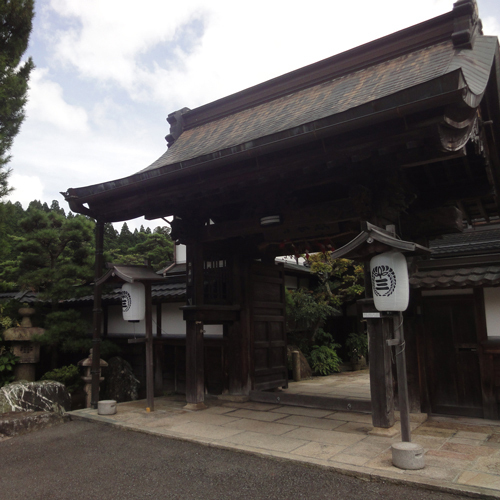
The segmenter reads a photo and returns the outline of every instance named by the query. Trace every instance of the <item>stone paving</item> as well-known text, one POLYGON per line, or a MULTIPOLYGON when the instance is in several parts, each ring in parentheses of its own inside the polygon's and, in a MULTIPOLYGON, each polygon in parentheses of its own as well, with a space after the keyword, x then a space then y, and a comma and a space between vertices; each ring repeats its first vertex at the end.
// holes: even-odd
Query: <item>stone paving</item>
POLYGON ((425 469, 417 471, 405 471, 392 466, 391 444, 400 441, 400 435, 389 437, 372 434, 371 415, 351 412, 335 412, 327 410, 251 402, 233 402, 212 398, 206 400, 208 409, 196 412, 188 411, 183 408, 185 401, 183 396, 155 398, 155 412, 147 412, 145 400, 119 404, 117 414, 109 416, 98 415, 96 410, 87 409, 70 412, 71 418, 99 421, 126 429, 202 443, 207 445, 308 463, 337 470, 344 473, 371 479, 415 483, 425 487, 460 493, 478 494, 483 498, 500 498, 500 422, 476 419, 433 417, 422 423, 412 421, 412 441, 421 444, 425 450, 425 469))

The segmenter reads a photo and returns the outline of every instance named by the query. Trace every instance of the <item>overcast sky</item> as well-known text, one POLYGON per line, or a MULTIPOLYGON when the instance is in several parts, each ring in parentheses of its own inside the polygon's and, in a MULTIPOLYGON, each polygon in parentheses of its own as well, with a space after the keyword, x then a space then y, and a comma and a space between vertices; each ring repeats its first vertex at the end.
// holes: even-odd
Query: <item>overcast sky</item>
MULTIPOLYGON (((12 156, 10 184, 16 188, 10 199, 27 205, 34 198, 49 203, 56 198, 65 210, 68 206, 59 192, 130 175, 146 167, 166 150, 165 136, 169 129, 166 118, 169 113, 184 107, 193 108, 282 74, 449 11, 453 8, 453 0, 312 0, 308 2, 292 0, 255 0, 247 3, 230 0, 36 0, 34 25, 27 54, 33 58, 36 68, 32 75, 25 121, 11 151, 12 156)), ((497 0, 478 0, 485 34, 500 36, 500 11, 497 0)), ((128 224, 133 227, 144 222, 139 220, 128 224)), ((148 225, 157 226, 161 220, 148 225)))

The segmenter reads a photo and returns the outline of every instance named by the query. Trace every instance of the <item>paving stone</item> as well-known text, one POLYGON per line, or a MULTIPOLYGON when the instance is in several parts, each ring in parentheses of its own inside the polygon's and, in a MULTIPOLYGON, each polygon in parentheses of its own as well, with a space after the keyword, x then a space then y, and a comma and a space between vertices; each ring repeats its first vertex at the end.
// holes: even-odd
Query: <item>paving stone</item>
POLYGON ((454 437, 456 438, 465 439, 475 440, 486 441, 491 435, 491 433, 472 432, 470 431, 458 431, 454 437))
POLYGON ((310 442, 290 452, 295 455, 300 455, 323 460, 327 460, 335 456, 343 450, 346 446, 336 445, 330 445, 314 442, 310 442))
POLYGON ((335 413, 328 415, 326 418, 337 420, 343 420, 347 422, 359 422, 368 424, 372 425, 372 414, 367 414, 352 412, 335 412, 335 413))
POLYGON ((464 439, 462 438, 453 437, 448 440, 449 443, 460 444, 464 444, 474 446, 480 446, 486 443, 485 441, 481 440, 464 439))
POLYGON ((209 408, 205 410, 203 410, 204 413, 223 414, 227 414, 232 412, 236 410, 235 409, 230 407, 220 406, 215 406, 209 408))
POLYGON ((476 460, 472 466, 472 469, 483 472, 491 474, 497 474, 500 478, 500 458, 497 454, 496 456, 480 457, 476 460))
POLYGON ((439 438, 450 438, 455 435, 457 431, 450 429, 427 427, 427 423, 417 428, 414 432, 415 435, 433 436, 439 438))
POLYGON ((434 449, 438 449, 446 442, 447 442, 446 438, 440 438, 412 433, 411 441, 421 445, 427 450, 434 449))
POLYGON ((291 439, 287 433, 287 437, 268 435, 252 432, 240 432, 240 433, 224 439, 225 442, 237 444, 269 450, 284 452, 290 452, 308 443, 307 441, 298 439, 291 439))
POLYGON ((290 415, 279 421, 280 423, 298 426, 314 428, 328 430, 332 430, 336 428, 345 424, 344 421, 325 419, 327 418, 317 418, 299 415, 290 415))
POLYGON ((245 409, 261 411, 268 411, 282 407, 279 405, 265 403, 253 402, 245 402, 241 403, 235 402, 228 402, 224 403, 224 407, 229 407, 241 409, 245 409))
POLYGON ((282 422, 280 419, 280 423, 269 422, 264 422, 256 420, 246 419, 239 419, 230 423, 226 424, 226 426, 234 429, 238 429, 246 431, 251 431, 263 434, 281 435, 286 433, 297 428, 297 426, 287 425, 281 423, 282 422))
POLYGON ((178 425, 171 427, 171 431, 184 435, 213 439, 225 439, 241 432, 239 430, 208 424, 193 422, 189 422, 187 423, 178 425))
POLYGON ((367 424, 359 422, 347 422, 335 429, 340 432, 353 433, 357 433, 365 435, 372 431, 373 427, 371 424, 367 424))
POLYGON ((471 461, 469 455, 442 450, 430 450, 425 453, 425 465, 446 468, 465 469, 469 468, 471 461))
POLYGON ((364 440, 351 446, 346 447, 343 452, 344 454, 351 455, 357 455, 363 457, 367 459, 372 459, 385 452, 390 448, 390 444, 386 443, 377 443, 365 442, 364 440))
POLYGON ((365 465, 370 459, 370 457, 356 456, 343 453, 340 453, 330 458, 330 461, 345 464, 360 466, 365 465))
POLYGON ((186 420, 192 422, 196 422, 209 424, 216 425, 224 425, 238 420, 238 418, 234 416, 234 412, 229 415, 220 415, 216 414, 208 413, 204 411, 199 412, 193 413, 187 416, 186 420))
POLYGON ((350 445, 362 440, 364 436, 352 433, 351 434, 310 428, 301 427, 286 434, 286 437, 318 442, 323 444, 344 445, 350 445))
POLYGON ((284 415, 279 413, 257 411, 253 410, 239 409, 232 413, 231 416, 241 418, 245 418, 268 422, 278 420, 284 417, 284 415))
POLYGON ((479 487, 483 488, 487 488, 496 490, 500 490, 500 476, 496 475, 472 471, 465 471, 461 473, 456 482, 460 484, 479 487))
POLYGON ((473 459, 473 457, 486 456, 494 454, 496 451, 495 449, 483 446, 473 446, 461 444, 457 444, 446 442, 441 448, 441 450, 446 451, 451 451, 467 455, 473 459))
POLYGON ((419 470, 405 470, 404 473, 409 475, 429 478, 441 481, 454 482, 455 478, 459 475, 461 471, 456 469, 444 469, 440 467, 431 466, 426 463, 424 468, 419 470))
POLYGON ((281 413, 289 415, 299 415, 320 418, 326 417, 332 414, 332 411, 312 408, 297 407, 291 406, 285 406, 280 408, 272 410, 273 413, 281 413))

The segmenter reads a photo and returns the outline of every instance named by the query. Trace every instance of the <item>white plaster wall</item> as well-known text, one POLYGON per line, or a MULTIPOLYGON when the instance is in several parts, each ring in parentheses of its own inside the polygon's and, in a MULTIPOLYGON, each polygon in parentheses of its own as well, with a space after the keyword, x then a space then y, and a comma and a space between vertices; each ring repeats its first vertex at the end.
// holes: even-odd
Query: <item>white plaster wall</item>
POLYGON ((486 321, 487 331, 488 337, 500 337, 500 288, 484 288, 485 309, 486 315, 486 321))
MULTIPOLYGON (((131 323, 123 320, 121 306, 110 306, 108 310, 108 335, 119 334, 145 335, 145 320, 138 323, 131 323)), ((186 327, 180 307, 185 306, 184 302, 166 303, 162 304, 162 334, 186 334, 186 327)), ((222 335, 223 331, 222 325, 204 325, 205 333, 213 335, 222 335)), ((156 334, 156 307, 154 304, 152 308, 153 326, 153 334, 156 334)))
MULTIPOLYGON (((137 323, 133 323, 123 320, 122 311, 120 304, 115 306, 109 306, 108 311, 108 334, 145 334, 145 321, 143 320, 137 323)), ((156 319, 156 306, 153 305, 152 309, 153 319, 156 319)), ((153 327, 153 332, 155 331, 155 327, 153 327)))

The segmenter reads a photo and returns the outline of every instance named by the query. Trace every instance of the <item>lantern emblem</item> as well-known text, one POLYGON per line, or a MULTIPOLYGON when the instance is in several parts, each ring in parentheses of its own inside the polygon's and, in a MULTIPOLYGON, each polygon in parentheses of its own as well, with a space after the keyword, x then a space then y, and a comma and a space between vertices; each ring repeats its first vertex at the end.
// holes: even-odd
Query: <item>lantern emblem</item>
POLYGON ((383 253, 372 258, 370 264, 372 285, 374 296, 374 304, 377 310, 382 311, 403 311, 407 309, 409 300, 409 284, 407 264, 406 259, 402 253, 394 251, 383 253))
POLYGON ((122 307, 123 319, 127 321, 132 321, 134 322, 143 320, 145 316, 145 288, 143 283, 125 283, 122 287, 122 307))
POLYGON ((378 296, 387 296, 391 295, 394 291, 396 287, 396 276, 392 268, 386 265, 374 267, 372 271, 372 277, 373 289, 374 293, 378 296))

